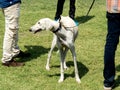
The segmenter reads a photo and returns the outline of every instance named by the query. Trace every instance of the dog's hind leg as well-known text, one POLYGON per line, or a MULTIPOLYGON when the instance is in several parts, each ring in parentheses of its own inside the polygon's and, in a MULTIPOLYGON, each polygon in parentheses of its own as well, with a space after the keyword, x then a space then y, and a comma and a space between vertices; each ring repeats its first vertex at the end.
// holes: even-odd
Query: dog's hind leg
POLYGON ((52 53, 52 52, 56 45, 57 41, 57 37, 54 33, 54 35, 52 43, 51 48, 48 54, 48 56, 46 66, 46 70, 50 70, 50 66, 49 66, 52 53))
POLYGON ((76 57, 75 49, 74 45, 71 44, 70 47, 70 51, 71 51, 74 63, 75 71, 75 77, 77 82, 80 83, 81 83, 81 79, 80 81, 78 70, 76 57))

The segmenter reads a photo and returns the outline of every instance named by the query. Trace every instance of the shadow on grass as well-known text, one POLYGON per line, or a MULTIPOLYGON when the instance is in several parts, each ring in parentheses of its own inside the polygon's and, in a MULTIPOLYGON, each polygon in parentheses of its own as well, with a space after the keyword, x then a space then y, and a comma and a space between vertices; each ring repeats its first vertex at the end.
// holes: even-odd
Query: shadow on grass
MULTIPOLYGON (((120 75, 116 77, 118 78, 115 80, 115 84, 114 88, 118 87, 119 85, 120 87, 120 75)), ((120 66, 119 64, 116 68, 117 71, 120 71, 120 66)))
POLYGON ((118 88, 116 87, 120 86, 120 75, 116 77, 118 78, 115 80, 115 84, 114 88, 118 88))
POLYGON ((26 60, 26 58, 23 59, 23 62, 31 61, 32 60, 38 58, 36 57, 40 57, 40 56, 45 54, 49 52, 50 48, 45 48, 42 46, 38 46, 28 45, 30 46, 26 46, 24 47, 28 50, 24 51, 27 53, 27 52, 31 54, 29 58, 28 56, 26 60), (25 59, 25 60, 24 61, 24 59, 25 59))
POLYGON ((78 16, 75 18, 79 23, 80 24, 85 23, 86 22, 95 17, 96 16, 78 16))
MULTIPOLYGON (((87 67, 80 62, 77 62, 79 74, 80 78, 81 78, 85 75, 85 73, 86 75, 89 70, 87 67)), ((66 74, 65 72, 64 76, 65 74, 65 80, 67 77, 71 77, 74 78, 75 77, 75 73, 74 70, 72 74, 66 74)), ((66 62, 66 63, 68 67, 68 68, 72 66, 73 68, 74 66, 74 65, 73 61, 70 61, 66 62)), ((60 72, 59 74, 49 75, 47 76, 51 77, 56 76, 60 76, 60 72)), ((60 69, 60 65, 56 65, 58 66, 51 66, 53 67, 57 67, 58 68, 59 67, 60 69)))

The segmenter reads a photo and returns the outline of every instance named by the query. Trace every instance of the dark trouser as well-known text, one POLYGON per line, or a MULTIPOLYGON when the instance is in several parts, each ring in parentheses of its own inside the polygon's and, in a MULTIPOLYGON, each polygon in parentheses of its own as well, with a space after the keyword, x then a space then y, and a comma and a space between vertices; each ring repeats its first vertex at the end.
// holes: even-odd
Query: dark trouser
MULTIPOLYGON (((62 14, 64 4, 65 0, 58 0, 57 7, 56 16, 55 14, 55 19, 59 19, 61 14, 62 14)), ((75 0, 70 0, 70 4, 69 15, 73 20, 75 16, 75 9, 76 11, 75 4, 75 0)))
POLYGON ((105 80, 104 79, 104 84, 106 87, 110 87, 114 82, 115 74, 115 52, 117 48, 117 44, 119 43, 120 29, 120 14, 114 13, 107 13, 107 15, 108 23, 107 21, 108 27, 108 33, 106 38, 106 42, 104 54, 104 73, 103 71, 104 78, 105 80))

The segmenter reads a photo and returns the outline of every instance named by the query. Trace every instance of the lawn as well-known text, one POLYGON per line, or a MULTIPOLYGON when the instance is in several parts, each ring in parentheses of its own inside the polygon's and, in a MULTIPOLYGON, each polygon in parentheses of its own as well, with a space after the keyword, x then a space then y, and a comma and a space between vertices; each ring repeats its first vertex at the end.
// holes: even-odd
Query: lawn
MULTIPOLYGON (((51 70, 47 71, 45 68, 47 56, 48 52, 49 52, 53 35, 50 31, 45 31, 35 34, 29 32, 29 28, 39 20, 39 19, 48 17, 49 18, 54 19, 55 12, 56 10, 57 0, 22 0, 21 9, 20 25, 19 36, 19 45, 21 49, 22 50, 26 52, 30 52, 31 56, 27 58, 15 58, 19 61, 23 61, 26 65, 23 67, 5 67, 0 64, 0 90, 103 90, 103 62, 104 48, 106 35, 107 31, 106 20, 106 7, 105 0, 96 0, 95 3, 88 16, 86 16, 88 10, 93 0, 76 0, 76 20, 80 23, 79 28, 79 34, 77 39, 76 40, 75 45, 77 56, 77 61, 79 70, 79 74, 81 79, 82 84, 78 84, 75 80, 74 75, 74 66, 72 58, 70 51, 68 53, 66 59, 67 64, 69 68, 70 69, 65 71, 65 81, 62 83, 58 83, 58 81, 60 74, 60 68, 59 55, 57 52, 56 54, 57 48, 53 52, 50 64, 51 70)), ((120 90, 120 47, 118 44, 118 48, 116 52, 116 86, 113 90, 120 90)), ((4 33, 4 19, 1 9, 0 12, 0 58, 2 58, 2 45, 4 33)), ((66 0, 65 4, 64 5, 63 16, 67 16, 68 15, 69 7, 69 0, 66 0)))

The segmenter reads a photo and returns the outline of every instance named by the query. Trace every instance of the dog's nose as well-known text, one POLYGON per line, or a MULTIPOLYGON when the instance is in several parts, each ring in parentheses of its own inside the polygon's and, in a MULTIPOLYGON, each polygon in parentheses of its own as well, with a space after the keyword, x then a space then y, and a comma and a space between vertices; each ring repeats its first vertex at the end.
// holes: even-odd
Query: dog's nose
POLYGON ((31 31, 33 30, 29 29, 30 32, 33 32, 31 31))

